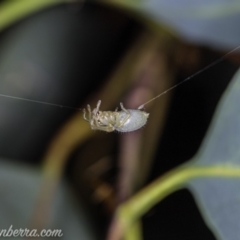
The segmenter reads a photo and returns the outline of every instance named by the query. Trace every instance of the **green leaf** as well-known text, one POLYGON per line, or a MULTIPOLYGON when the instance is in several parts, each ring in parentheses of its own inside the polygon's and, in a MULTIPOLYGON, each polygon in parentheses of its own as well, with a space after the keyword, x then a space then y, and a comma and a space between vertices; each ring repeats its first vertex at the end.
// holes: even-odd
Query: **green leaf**
MULTIPOLYGON (((49 210, 47 213, 42 210, 42 205, 37 205, 40 191, 40 187, 42 183, 42 173, 37 169, 11 163, 11 161, 0 159, 0 212, 1 216, 0 221, 0 233, 4 234, 4 231, 8 231, 12 225, 12 230, 19 232, 19 229, 28 229, 32 230, 33 213, 37 210, 39 214, 39 219, 42 215, 47 216, 46 221, 45 229, 50 230, 59 229, 62 231, 63 237, 57 239, 67 240, 70 239, 75 239, 94 240, 99 239, 95 229, 85 205, 81 203, 77 205, 76 199, 69 187, 63 180, 54 194, 53 202, 49 202, 49 210)), ((12 236, 0 238, 3 239, 14 239, 13 234, 12 236)), ((22 237, 19 236, 15 239, 26 239, 26 234, 22 237)), ((55 238, 44 237, 38 239, 55 239, 55 238)), ((50 180, 47 184, 51 184, 50 180)))
MULTIPOLYGON (((240 95, 240 71, 238 71, 224 95, 213 121, 211 127, 203 144, 193 163, 194 167, 203 166, 207 167, 220 166, 231 167, 236 169, 240 169, 240 95)), ((218 239, 229 240, 236 240, 240 234, 240 229, 239 225, 240 221, 240 178, 225 178, 223 177, 211 178, 211 176, 207 178, 203 177, 191 179, 188 184, 190 189, 196 197, 196 200, 207 222, 214 232, 218 239)))

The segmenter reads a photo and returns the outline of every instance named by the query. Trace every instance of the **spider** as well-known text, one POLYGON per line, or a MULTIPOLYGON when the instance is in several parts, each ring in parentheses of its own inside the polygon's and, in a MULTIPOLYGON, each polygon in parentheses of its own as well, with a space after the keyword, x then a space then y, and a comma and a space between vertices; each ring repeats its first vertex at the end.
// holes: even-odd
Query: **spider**
POLYGON ((142 127, 146 124, 149 114, 144 111, 132 109, 127 109, 122 105, 124 104, 120 103, 121 111, 118 111, 117 108, 114 112, 112 111, 100 111, 99 109, 101 104, 101 100, 99 100, 96 107, 92 111, 90 105, 87 105, 88 115, 88 117, 86 117, 86 111, 87 110, 83 109, 83 118, 90 123, 91 129, 96 130, 100 130, 108 132, 116 131, 123 132, 128 132, 136 130, 142 127))

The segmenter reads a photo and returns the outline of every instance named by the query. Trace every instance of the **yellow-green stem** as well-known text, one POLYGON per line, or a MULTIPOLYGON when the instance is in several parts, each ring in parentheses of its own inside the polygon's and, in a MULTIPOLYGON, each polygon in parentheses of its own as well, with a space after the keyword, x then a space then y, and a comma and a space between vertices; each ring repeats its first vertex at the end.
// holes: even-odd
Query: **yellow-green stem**
MULTIPOLYGON (((186 185, 191 179, 200 178, 214 178, 218 177, 227 178, 240 178, 240 169, 235 167, 221 166, 222 165, 216 166, 196 167, 189 165, 185 165, 174 170, 162 177, 158 179, 134 196, 131 199, 124 203, 118 208, 116 218, 119 225, 121 225, 124 232, 129 234, 129 230, 138 219, 156 204, 164 198, 170 194, 186 185)), ((140 235, 134 229, 135 235, 140 235)), ((140 238, 131 238, 135 240, 140 238)))
POLYGON ((135 221, 130 228, 128 228, 124 235, 125 235, 124 238, 125 236, 124 240, 142 240, 143 238, 141 228, 141 222, 139 221, 135 221))

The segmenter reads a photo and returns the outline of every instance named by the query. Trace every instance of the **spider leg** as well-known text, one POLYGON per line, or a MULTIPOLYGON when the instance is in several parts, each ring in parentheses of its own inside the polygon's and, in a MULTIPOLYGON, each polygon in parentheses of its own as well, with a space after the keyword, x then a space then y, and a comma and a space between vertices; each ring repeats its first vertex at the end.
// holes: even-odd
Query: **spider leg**
POLYGON ((92 126, 92 129, 106 131, 107 132, 111 132, 115 130, 114 126, 111 124, 110 124, 106 126, 100 125, 98 121, 96 120, 92 126))
POLYGON ((119 128, 123 126, 130 117, 131 115, 129 111, 123 106, 123 103, 120 103, 121 109, 126 113, 126 117, 122 120, 119 126, 118 125, 119 128))
POLYGON ((96 108, 94 108, 92 114, 93 112, 94 118, 99 110, 101 104, 101 100, 99 100, 97 104, 96 108))
POLYGON ((112 132, 116 129, 111 125, 107 126, 99 126, 92 129, 100 130, 108 132, 112 132))
MULTIPOLYGON (((99 100, 97 104, 96 108, 94 108, 91 114, 90 120, 91 119, 90 123, 92 127, 92 128, 96 125, 98 125, 97 112, 98 114, 101 103, 101 100, 99 100)), ((91 112, 90 110, 89 112, 91 112)), ((90 106, 89 107, 90 109, 90 106)))
POLYGON ((131 113, 124 107, 122 102, 120 102, 121 109, 125 112, 129 114, 131 113))
POLYGON ((97 107, 95 108, 96 110, 96 112, 98 112, 101 104, 101 100, 99 100, 97 104, 97 107))
POLYGON ((89 122, 92 118, 92 114, 90 105, 87 105, 87 107, 89 116, 88 120, 89 118, 89 122))
POLYGON ((89 120, 86 116, 86 111, 87 110, 83 109, 83 116, 84 120, 88 121, 89 123, 89 120))

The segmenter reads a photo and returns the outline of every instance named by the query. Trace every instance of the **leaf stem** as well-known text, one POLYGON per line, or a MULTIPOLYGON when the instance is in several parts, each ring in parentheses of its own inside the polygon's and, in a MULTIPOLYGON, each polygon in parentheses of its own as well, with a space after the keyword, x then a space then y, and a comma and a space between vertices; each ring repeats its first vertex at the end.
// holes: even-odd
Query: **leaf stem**
MULTIPOLYGON (((175 191, 185 186, 192 179, 204 177, 211 178, 221 177, 224 178, 240 178, 240 169, 235 166, 217 165, 219 166, 195 166, 188 164, 179 167, 173 170, 164 176, 158 179, 127 201, 120 206, 119 207, 116 214, 116 220, 125 234, 129 234, 130 228, 134 226, 135 222, 144 214, 164 198, 175 191)), ((140 239, 135 237, 134 240, 140 239)), ((138 235, 140 234, 135 232, 136 234, 138 235)))

